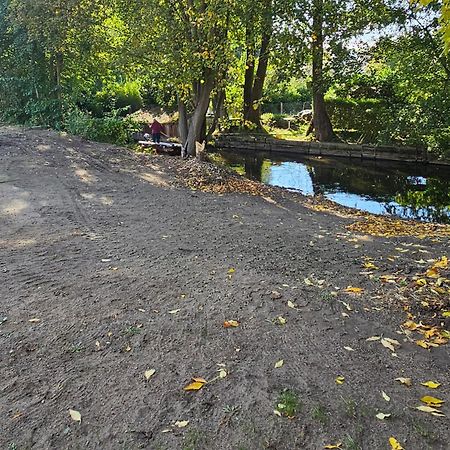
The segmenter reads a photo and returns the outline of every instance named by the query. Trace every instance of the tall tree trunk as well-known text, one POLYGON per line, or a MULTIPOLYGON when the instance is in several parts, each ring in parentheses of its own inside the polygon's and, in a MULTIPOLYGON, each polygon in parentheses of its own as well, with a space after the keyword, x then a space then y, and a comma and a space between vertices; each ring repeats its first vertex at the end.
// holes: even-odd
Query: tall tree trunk
POLYGON ((312 126, 315 132, 315 136, 318 141, 323 142, 333 141, 337 139, 327 112, 324 97, 323 61, 324 48, 323 47, 324 40, 323 35, 323 0, 314 0, 313 5, 313 25, 312 48, 313 67, 312 72, 313 106, 313 113, 312 126))
POLYGON ((202 142, 204 135, 204 128, 206 116, 210 100, 210 97, 214 84, 212 76, 208 76, 203 84, 199 84, 197 87, 196 104, 195 109, 190 122, 188 132, 185 148, 187 155, 195 156, 196 152, 196 142, 202 142))
POLYGON ((248 29, 247 36, 247 55, 244 90, 244 120, 249 121, 261 127, 261 103, 263 96, 263 90, 266 77, 270 51, 270 46, 273 29, 272 4, 272 0, 266 0, 265 5, 264 16, 262 20, 263 28, 263 32, 261 38, 261 44, 259 54, 258 65, 255 72, 255 52, 253 42, 252 31, 248 29))
POLYGON ((261 103, 263 96, 263 91, 265 79, 267 74, 267 70, 269 58, 269 50, 272 32, 272 22, 270 19, 270 28, 265 30, 262 36, 261 43, 260 55, 252 92, 252 103, 247 119, 258 126, 261 126, 261 103))
POLYGON ((247 120, 249 115, 252 108, 252 96, 254 79, 255 63, 255 52, 253 38, 252 33, 247 27, 246 34, 246 66, 244 82, 244 89, 243 96, 244 108, 243 112, 244 120, 247 120))

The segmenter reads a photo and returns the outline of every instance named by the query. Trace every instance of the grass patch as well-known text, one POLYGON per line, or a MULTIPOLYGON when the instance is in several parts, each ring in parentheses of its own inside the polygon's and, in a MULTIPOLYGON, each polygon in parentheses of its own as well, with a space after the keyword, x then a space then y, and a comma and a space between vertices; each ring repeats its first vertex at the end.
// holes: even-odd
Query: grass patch
POLYGON ((354 399, 341 397, 342 401, 343 411, 346 416, 350 418, 355 419, 357 418, 357 403, 353 400, 354 399))
POLYGON ((279 396, 277 400, 276 410, 278 411, 283 415, 287 417, 294 417, 299 410, 301 406, 300 401, 299 403, 298 395, 293 391, 285 389, 279 396))
POLYGON ((360 445, 352 436, 348 435, 344 438, 343 443, 343 449, 348 450, 362 450, 362 448, 360 445))
POLYGON ((321 405, 317 405, 312 411, 312 418, 320 423, 324 426, 328 425, 329 419, 328 413, 325 407, 321 405))

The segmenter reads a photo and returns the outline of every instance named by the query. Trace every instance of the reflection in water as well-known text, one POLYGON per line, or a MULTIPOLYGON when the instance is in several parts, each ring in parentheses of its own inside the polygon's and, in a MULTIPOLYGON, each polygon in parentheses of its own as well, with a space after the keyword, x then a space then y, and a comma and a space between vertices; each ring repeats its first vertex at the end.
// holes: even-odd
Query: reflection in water
POLYGON ((243 175, 270 185, 282 187, 298 191, 306 195, 323 195, 327 198, 345 206, 356 208, 377 214, 391 215, 412 219, 435 222, 450 222, 450 168, 394 162, 367 161, 339 158, 314 158, 288 155, 240 152, 223 152, 216 154, 216 158, 243 175))

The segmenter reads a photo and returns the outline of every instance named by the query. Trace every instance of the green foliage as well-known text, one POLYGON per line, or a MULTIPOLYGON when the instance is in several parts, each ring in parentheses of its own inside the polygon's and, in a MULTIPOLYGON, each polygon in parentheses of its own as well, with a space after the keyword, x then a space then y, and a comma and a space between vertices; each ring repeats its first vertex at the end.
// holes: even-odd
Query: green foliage
POLYGON ((129 119, 125 119, 113 116, 107 116, 103 118, 97 118, 93 117, 88 113, 82 111, 77 108, 72 108, 67 112, 65 119, 65 129, 72 134, 81 136, 87 139, 96 141, 123 144, 129 141, 130 132, 135 129, 135 124, 129 119))

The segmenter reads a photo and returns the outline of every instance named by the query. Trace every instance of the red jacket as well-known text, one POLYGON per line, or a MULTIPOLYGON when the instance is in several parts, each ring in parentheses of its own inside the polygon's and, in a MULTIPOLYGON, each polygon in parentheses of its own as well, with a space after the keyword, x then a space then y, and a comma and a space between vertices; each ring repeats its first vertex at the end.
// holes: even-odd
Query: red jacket
POLYGON ((159 134, 163 130, 163 126, 157 121, 155 121, 151 124, 150 129, 151 127, 151 133, 154 134, 159 134))

